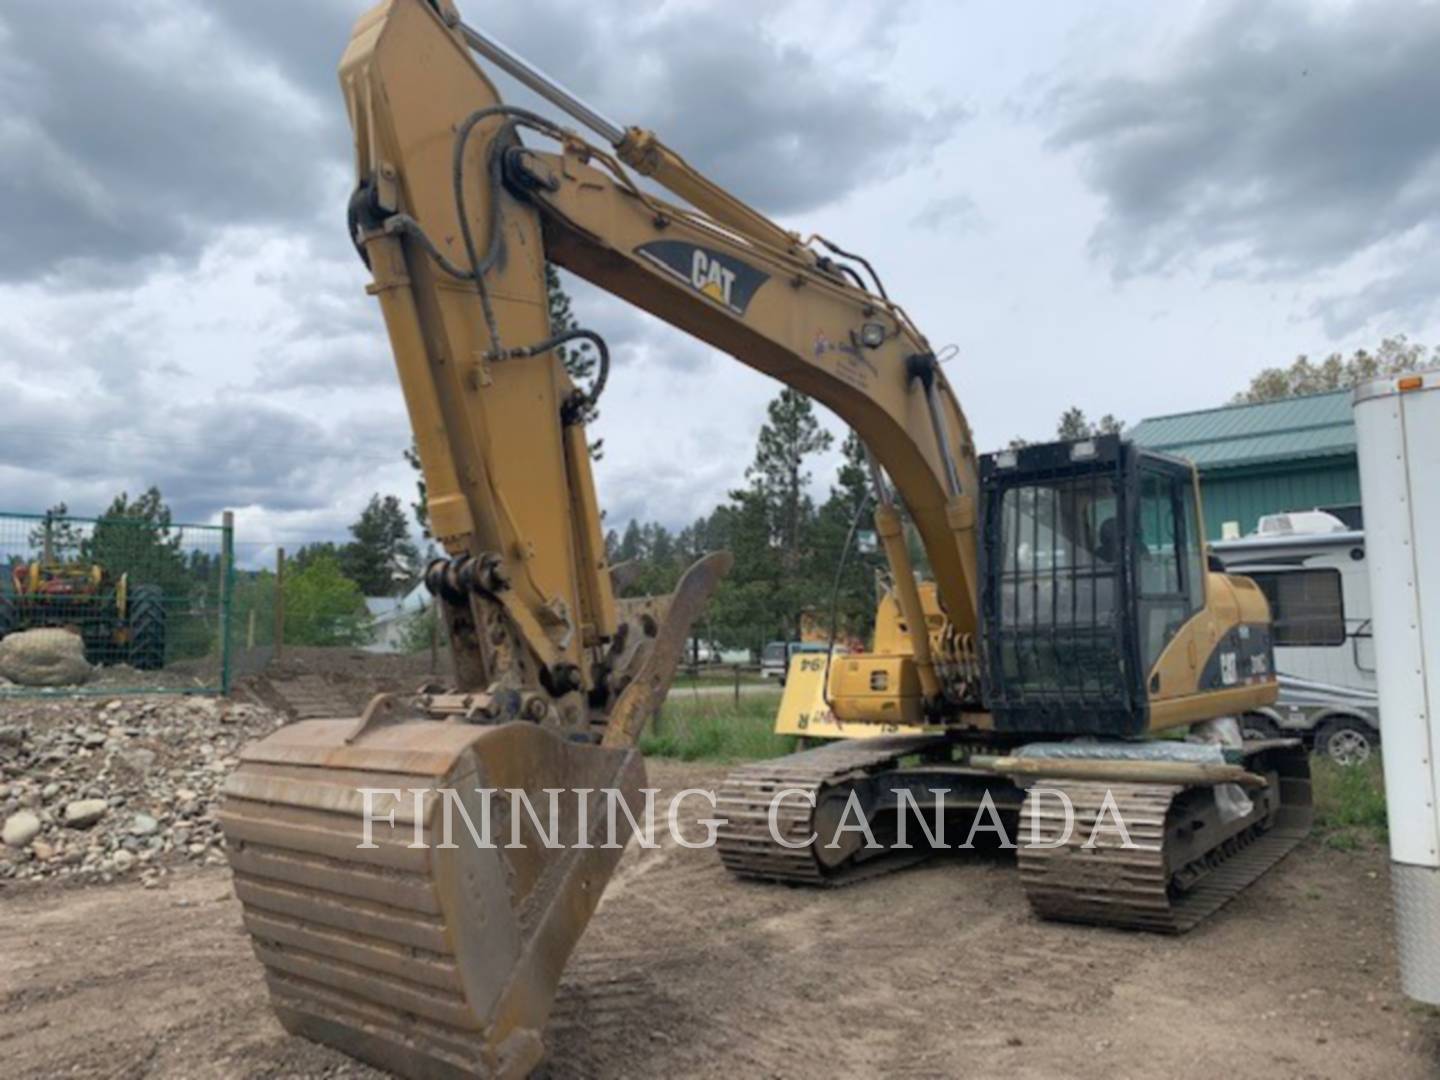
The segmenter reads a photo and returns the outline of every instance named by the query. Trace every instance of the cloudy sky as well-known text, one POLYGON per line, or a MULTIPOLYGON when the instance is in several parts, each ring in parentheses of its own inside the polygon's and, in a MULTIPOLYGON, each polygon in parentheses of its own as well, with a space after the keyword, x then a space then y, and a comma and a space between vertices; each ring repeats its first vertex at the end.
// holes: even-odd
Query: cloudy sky
MULTIPOLYGON (((1413 3, 989 3, 857 0, 474 0, 463 12, 622 122, 651 126, 697 165, 792 228, 821 232, 870 257, 935 345, 957 346, 948 369, 984 448, 1049 434, 1065 406, 1138 419, 1223 402, 1263 365, 1374 343, 1389 333, 1440 343, 1440 63, 1440 5, 1413 3)), ((208 521, 233 508, 247 561, 267 557, 270 545, 339 536, 373 490, 411 495, 413 477, 400 455, 409 435, 380 317, 343 231, 350 140, 334 69, 363 0, 4 0, 0 23, 0 509, 98 511, 117 491, 157 484, 183 520, 208 521)), ((682 526, 740 482, 774 383, 573 280, 579 318, 611 339, 618 357, 596 434, 606 439, 597 479, 612 525, 636 516, 682 526)))

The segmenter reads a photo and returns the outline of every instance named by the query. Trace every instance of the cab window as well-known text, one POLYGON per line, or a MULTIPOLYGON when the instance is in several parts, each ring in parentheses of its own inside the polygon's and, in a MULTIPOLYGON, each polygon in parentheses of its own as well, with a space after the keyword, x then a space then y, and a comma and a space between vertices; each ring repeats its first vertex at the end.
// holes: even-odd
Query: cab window
POLYGON ((1139 633, 1143 667, 1148 671, 1177 632, 1204 603, 1198 524, 1192 483, 1186 474, 1142 467, 1139 480, 1136 539, 1134 553, 1138 591, 1139 633))

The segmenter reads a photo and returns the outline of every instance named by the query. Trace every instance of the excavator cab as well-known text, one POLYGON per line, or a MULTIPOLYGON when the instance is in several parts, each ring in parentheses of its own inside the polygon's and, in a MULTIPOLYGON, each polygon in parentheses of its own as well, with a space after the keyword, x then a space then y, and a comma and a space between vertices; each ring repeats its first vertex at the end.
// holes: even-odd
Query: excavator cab
POLYGON ((1112 434, 1084 440, 1029 446, 983 456, 981 466, 983 498, 981 558, 986 700, 999 730, 1134 737, 1160 726, 1154 700, 1201 697, 1208 691, 1240 686, 1253 687, 1257 699, 1274 692, 1268 624, 1254 604, 1249 623, 1221 610, 1237 595, 1231 580, 1208 572, 1196 481, 1189 463, 1146 450, 1112 434), (1212 678, 1198 651, 1206 643, 1219 647, 1212 678), (1222 616, 1233 631, 1204 641, 1222 616), (1166 653, 1179 641, 1180 665, 1166 653))

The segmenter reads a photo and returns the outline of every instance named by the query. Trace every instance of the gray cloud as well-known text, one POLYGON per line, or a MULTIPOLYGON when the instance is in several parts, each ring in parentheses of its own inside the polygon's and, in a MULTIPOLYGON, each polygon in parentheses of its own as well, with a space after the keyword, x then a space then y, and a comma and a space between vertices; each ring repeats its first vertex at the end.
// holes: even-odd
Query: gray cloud
POLYGON ((9 464, 0 477, 0 508, 48 506, 64 498, 76 512, 99 510, 121 489, 133 493, 157 485, 180 521, 205 521, 224 508, 261 504, 276 514, 331 504, 337 488, 398 459, 398 448, 406 444, 402 416, 348 423, 335 430, 255 397, 230 394, 167 406, 158 404, 139 412, 120 397, 89 397, 83 402, 67 403, 64 425, 44 424, 43 418, 54 414, 55 401, 33 393, 22 384, 0 382, 0 389, 18 416, 34 418, 0 429, 0 460, 9 464))
POLYGON ((210 14, 192 4, 154 0, 139 6, 98 3, 9 5, 0 20, 0 200, 9 208, 0 225, 0 241, 12 255, 0 269, 0 278, 29 279, 66 267, 70 272, 127 266, 165 255, 192 256, 224 225, 298 223, 308 219, 325 187, 325 169, 342 160, 347 144, 343 111, 327 101, 324 106, 290 82, 265 52, 247 48, 210 14))
MULTIPOLYGON (((1104 218, 1092 237, 1093 248, 1122 277, 1172 269, 1204 254, 1217 259, 1222 276, 1298 276, 1328 268, 1417 232, 1434 235, 1440 203, 1440 115, 1431 105, 1440 95, 1440 5, 1403 2, 1326 7, 1277 1, 1233 3, 1220 8, 1145 75, 1125 75, 1063 86, 1054 96, 1052 145, 1078 151, 1088 180, 1104 201, 1104 218)), ((1382 307, 1408 291, 1400 279, 1370 292, 1369 301, 1382 307)), ((1418 259, 1393 271, 1401 280, 1422 264, 1418 259)))
POLYGON ((793 214, 818 207, 868 184, 914 167, 967 116, 964 107, 946 102, 927 112, 904 102, 890 82, 867 72, 867 65, 888 55, 893 43, 888 34, 864 34, 843 65, 822 64, 813 54, 772 37, 759 15, 765 8, 673 6, 655 2, 627 4, 624 19, 580 0, 552 0, 483 12, 486 21, 502 39, 621 122, 649 127, 706 174, 769 214, 793 214))
MULTIPOLYGON (((337 178, 348 166, 349 137, 334 71, 354 20, 369 4, 360 0, 252 0, 205 9, 177 0, 148 0, 136 7, 84 0, 75 4, 12 4, 0 18, 0 197, 25 213, 5 215, 0 241, 25 257, 6 260, 0 279, 23 280, 54 272, 99 274, 165 256, 193 257, 221 227, 276 223, 340 236, 337 178)), ((953 104, 925 113, 902 102, 884 82, 865 72, 865 63, 894 47, 889 33, 869 33, 844 68, 823 65, 810 53, 772 38, 755 12, 662 6, 657 0, 627 5, 626 18, 578 0, 543 1, 466 11, 583 94, 624 119, 654 128, 707 172, 771 213, 807 210, 913 165, 964 116, 953 104)))

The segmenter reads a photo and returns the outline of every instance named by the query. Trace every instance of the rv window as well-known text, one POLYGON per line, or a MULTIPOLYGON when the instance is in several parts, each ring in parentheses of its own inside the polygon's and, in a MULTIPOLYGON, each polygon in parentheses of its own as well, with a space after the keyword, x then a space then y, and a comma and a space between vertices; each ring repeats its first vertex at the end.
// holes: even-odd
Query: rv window
POLYGON ((1346 637, 1340 572, 1335 569, 1306 569, 1304 570, 1257 572, 1248 574, 1263 591, 1269 603, 1274 627, 1274 643, 1278 646, 1336 646, 1344 644, 1346 637))

